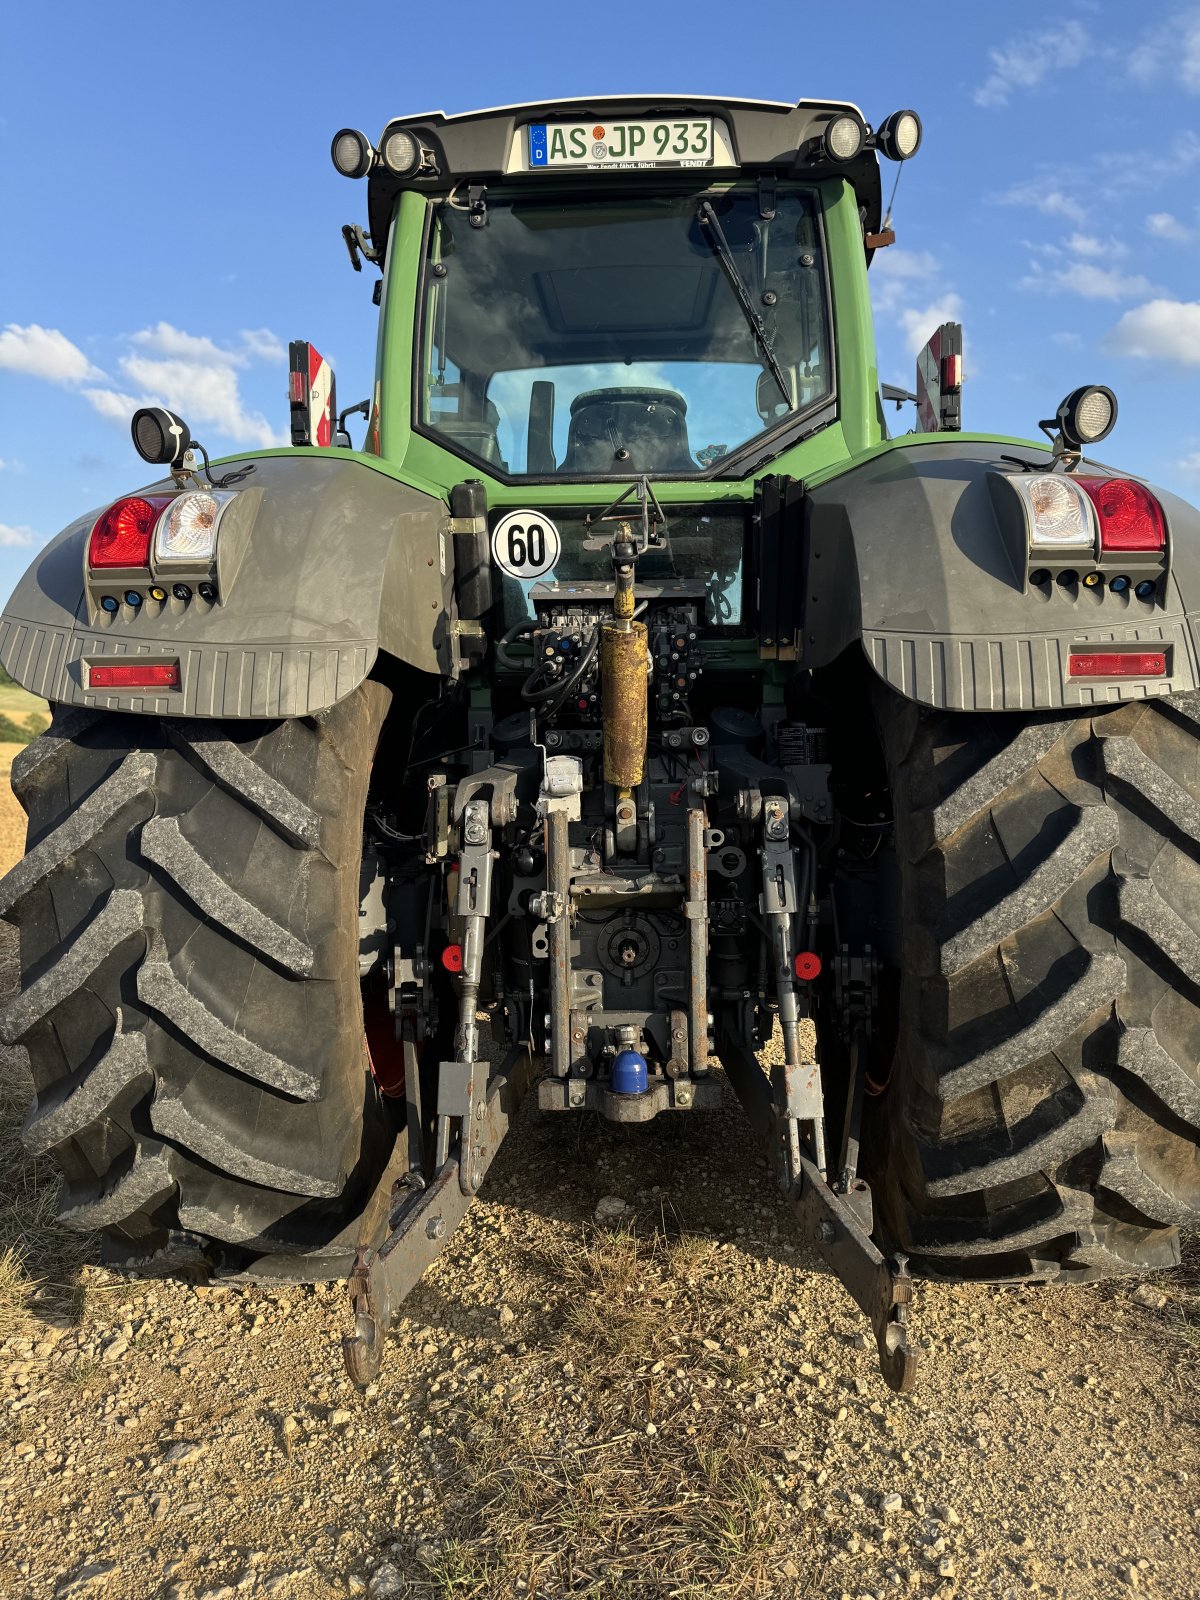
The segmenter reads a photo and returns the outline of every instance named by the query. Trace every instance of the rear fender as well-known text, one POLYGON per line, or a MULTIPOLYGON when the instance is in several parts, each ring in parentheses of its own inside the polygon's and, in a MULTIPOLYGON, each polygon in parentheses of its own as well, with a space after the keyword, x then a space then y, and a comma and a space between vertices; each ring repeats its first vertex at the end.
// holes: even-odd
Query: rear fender
MULTIPOLYGON (((429 675, 456 671, 451 643, 453 561, 444 502, 398 481, 349 452, 313 451, 257 459, 254 474, 234 487, 246 498, 237 518, 240 553, 235 574, 215 605, 174 599, 89 617, 83 582, 85 544, 97 512, 78 519, 48 544, 18 584, 0 620, 0 662, 20 685, 54 702, 160 715, 231 718, 308 716, 346 697, 368 674, 381 651, 429 675), (180 691, 88 692, 85 668, 96 659, 141 655, 180 661, 180 691)), ((171 493, 175 487, 168 479, 134 492, 171 493)))
POLYGON ((827 666, 858 640, 876 672, 900 694, 928 706, 957 710, 1041 710, 1098 705, 1194 690, 1200 680, 1200 512, 1175 496, 1154 488, 1167 516, 1170 566, 1160 603, 1142 602, 1101 589, 1051 587, 1051 593, 1028 588, 1023 546, 999 520, 992 476, 1013 470, 1011 457, 1044 463, 1050 458, 1035 446, 958 440, 898 442, 810 490, 805 545, 803 664, 813 668, 827 666), (1067 672, 1071 647, 1135 641, 1168 652, 1168 676, 1148 679, 1073 680, 1067 672))

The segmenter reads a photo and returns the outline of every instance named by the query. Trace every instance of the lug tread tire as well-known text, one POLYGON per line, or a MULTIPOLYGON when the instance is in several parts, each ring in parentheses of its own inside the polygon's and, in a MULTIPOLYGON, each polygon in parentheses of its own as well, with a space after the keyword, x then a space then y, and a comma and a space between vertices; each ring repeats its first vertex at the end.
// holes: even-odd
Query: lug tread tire
POLYGON ((881 691, 878 708, 894 796, 905 936, 897 1051, 890 1085, 873 1103, 866 1152, 884 1241, 912 1256, 916 1271, 950 1278, 1079 1279, 1172 1265, 1179 1259, 1178 1230, 1200 1220, 1200 707, 1193 696, 1122 706, 1074 719, 928 714, 881 691))
POLYGON ((181 1236, 200 1235, 224 1265, 245 1266, 262 1254, 311 1259, 354 1248, 345 1242, 388 1160, 393 1134, 365 1057, 358 980, 358 902, 362 820, 371 763, 391 694, 370 681, 326 714, 286 722, 200 725, 94 712, 57 711, 50 729, 13 762, 13 789, 29 815, 28 854, 0 884, 0 911, 20 931, 22 989, 0 1014, 0 1038, 28 1049, 37 1095, 21 1135, 32 1153, 54 1153, 64 1173, 62 1218, 79 1229, 105 1229, 115 1254, 136 1258, 170 1250, 181 1236))

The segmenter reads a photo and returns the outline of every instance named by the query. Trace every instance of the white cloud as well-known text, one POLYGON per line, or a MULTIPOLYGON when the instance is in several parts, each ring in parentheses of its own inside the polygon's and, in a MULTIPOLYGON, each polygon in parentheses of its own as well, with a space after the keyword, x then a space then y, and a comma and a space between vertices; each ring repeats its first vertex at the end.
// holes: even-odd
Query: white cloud
POLYGON ((1161 212, 1148 215, 1145 222, 1146 231, 1155 237, 1173 242, 1184 243, 1190 242, 1194 233, 1170 212, 1161 212))
POLYGON ((1090 46, 1089 34, 1080 22, 1072 20, 1040 31, 1019 36, 1002 45, 989 48, 990 74, 974 92, 975 104, 986 107, 1006 106, 1013 91, 1034 89, 1051 73, 1056 78, 1065 70, 1079 65, 1087 56, 1090 46))
POLYGON ((998 203, 1038 212, 1044 215, 1060 217, 1075 223, 1084 223, 1087 219, 1087 211, 1081 203, 1067 193, 1051 184, 1035 180, 1013 186, 997 197, 998 203))
POLYGON ((1108 335, 1106 343, 1115 353, 1151 360, 1171 361, 1187 366, 1200 366, 1200 301, 1182 302, 1159 297, 1125 313, 1108 335))
POLYGON ((23 525, 17 526, 0 523, 0 547, 28 547, 40 542, 32 529, 23 525))
POLYGON ((284 343, 268 328, 242 330, 239 336, 247 356, 250 360, 275 361, 283 362, 287 360, 287 349, 284 343))
POLYGON ((239 333, 240 347, 226 348, 219 346, 209 337, 192 335, 164 321, 160 321, 151 327, 140 330, 132 335, 132 342, 156 356, 211 362, 242 367, 253 361, 280 362, 287 360, 287 350, 282 341, 269 329, 263 328, 243 330, 239 333))
POLYGON ((1128 252, 1127 246, 1119 240, 1101 240, 1094 236, 1076 232, 1069 237, 1066 242, 1067 247, 1073 254, 1091 259, 1103 258, 1110 260, 1125 256, 1128 252))
POLYGON ((129 336, 132 348, 118 360, 120 374, 128 388, 93 387, 83 390, 86 400, 104 417, 126 425, 137 407, 160 403, 180 413, 202 440, 207 430, 239 446, 266 447, 288 443, 288 434, 274 428, 262 414, 247 408, 240 387, 240 371, 253 361, 284 360, 284 347, 268 329, 244 330, 239 336, 240 344, 228 349, 207 336, 191 334, 162 320, 129 336))
POLYGON ((959 296, 945 287, 941 265, 933 253, 892 247, 874 257, 871 269, 873 307, 880 324, 895 328, 911 353, 918 352, 943 322, 962 318, 963 302, 959 296))
POLYGON ((900 311, 898 320, 910 352, 916 355, 943 322, 961 320, 964 307, 961 298, 953 292, 948 292, 939 298, 919 307, 906 307, 900 311))
POLYGON ((134 411, 144 405, 156 403, 155 396, 132 397, 110 389, 89 388, 82 391, 84 396, 99 414, 110 420, 128 424, 134 411))
POLYGON ((1193 5, 1177 11, 1165 22, 1156 25, 1131 53, 1128 62, 1129 74, 1137 81, 1148 85, 1166 78, 1177 83, 1190 92, 1200 94, 1200 6, 1193 5))
POLYGON ((134 344, 158 356, 188 360, 217 361, 224 363, 240 363, 241 357, 222 350, 207 336, 194 336, 162 320, 153 326, 140 330, 131 336, 134 344))
POLYGON ((1177 465, 1181 471, 1190 476, 1200 477, 1200 449, 1178 461, 1177 465))
POLYGON ((235 365, 218 353, 218 359, 155 358, 136 354, 124 356, 120 362, 122 375, 131 385, 182 415, 199 437, 206 426, 235 443, 263 447, 287 443, 287 435, 273 428, 262 414, 246 410, 242 399, 235 365))
POLYGON ((1046 271, 1038 261, 1030 262, 1030 273, 1020 281, 1020 288, 1048 293, 1068 292, 1088 299, 1115 300, 1153 293, 1152 283, 1140 274, 1125 275, 1116 269, 1101 267, 1090 261, 1074 261, 1061 268, 1046 271))
POLYGON ((90 363, 84 353, 59 330, 45 328, 37 324, 22 326, 10 322, 0 334, 0 367, 60 384, 72 384, 102 376, 90 363))

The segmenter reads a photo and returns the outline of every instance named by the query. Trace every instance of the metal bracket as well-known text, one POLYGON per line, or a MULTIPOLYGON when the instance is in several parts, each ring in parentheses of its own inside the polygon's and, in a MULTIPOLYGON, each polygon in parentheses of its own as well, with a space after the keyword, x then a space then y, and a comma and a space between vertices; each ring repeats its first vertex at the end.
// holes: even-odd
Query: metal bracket
MULTIPOLYGON (((902 1393, 911 1390, 916 1379, 917 1353, 908 1343, 912 1281, 903 1255, 889 1262, 872 1242, 860 1216, 858 1195, 839 1195, 829 1185, 813 1160, 801 1150, 791 1158, 794 1181, 791 1192, 800 1233, 815 1246, 855 1301, 870 1319, 877 1343, 881 1373, 890 1388, 902 1393)), ((788 1127, 772 1094, 771 1086, 754 1053, 743 1043, 727 1037, 721 1041, 720 1054, 725 1071, 754 1128, 774 1152, 787 1147, 788 1127)))
POLYGON ((360 225, 348 224, 342 226, 341 232, 348 251, 352 267, 357 273, 362 271, 360 255, 373 263, 378 263, 382 258, 382 252, 374 248, 370 237, 360 225))
POLYGON ((469 185, 467 191, 468 222, 472 228, 481 228, 486 226, 488 220, 486 200, 487 185, 469 185))
POLYGON ((386 1334, 397 1309, 428 1266, 435 1260, 466 1213, 479 1182, 469 1187, 459 1180, 466 1163, 481 1182, 513 1120, 532 1075, 533 1063, 525 1044, 513 1048, 479 1100, 477 1113, 470 1118, 471 1134, 441 1165, 433 1182, 425 1189, 398 1188, 399 1205, 390 1219, 388 1236, 375 1248, 360 1249, 347 1283, 355 1330, 342 1341, 347 1372, 354 1383, 363 1388, 377 1376, 381 1366, 386 1334))
POLYGON ((800 1186, 794 1198, 802 1232, 811 1240, 871 1322, 875 1335, 881 1372, 888 1386, 899 1393, 909 1392, 915 1384, 919 1353, 908 1344, 908 1314, 912 1299, 912 1283, 903 1254, 889 1262, 868 1237, 847 1198, 834 1194, 808 1157, 800 1157, 800 1186))

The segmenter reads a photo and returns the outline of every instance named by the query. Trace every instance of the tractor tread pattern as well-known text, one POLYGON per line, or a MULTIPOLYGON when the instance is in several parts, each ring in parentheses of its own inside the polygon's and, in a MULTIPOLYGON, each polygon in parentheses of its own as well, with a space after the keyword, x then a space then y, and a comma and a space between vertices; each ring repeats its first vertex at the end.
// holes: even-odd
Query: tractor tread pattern
POLYGON ((940 1277, 1048 1280, 1147 1270, 1179 1260, 1178 1230, 1200 1222, 1200 904, 1193 908, 1200 864, 1200 695, 1120 706, 1089 715, 1036 720, 895 712, 895 701, 881 690, 880 723, 892 776, 906 935, 896 1067, 868 1148, 882 1243, 910 1254, 916 1270, 940 1277))
POLYGON ((43 1155, 55 1145, 76 1135, 104 1114, 115 1099, 133 1084, 153 1075, 143 1031, 124 1032, 122 1015, 118 1009, 116 1029, 111 1043, 98 1063, 84 1072, 77 1083, 70 1082, 55 1094, 37 1098, 20 1132, 24 1146, 32 1155, 43 1155))
POLYGON ((279 966, 301 977, 312 969, 314 957, 312 947, 280 925, 227 883, 184 835, 176 817, 154 817, 144 824, 141 831, 141 853, 167 872, 200 910, 279 966))
POLYGON ((0 909, 20 934, 23 989, 0 1012, 0 1042, 28 1050, 37 1094, 21 1134, 31 1154, 54 1156, 65 1174, 60 1217, 71 1228, 104 1230, 118 1256, 152 1257, 183 1235, 206 1237, 219 1265, 238 1268, 268 1252, 300 1274, 305 1260, 348 1265, 354 1225, 389 1158, 393 1126, 373 1085, 361 1034, 356 919, 363 816, 371 760, 392 696, 370 679, 320 718, 202 725, 105 712, 56 710, 50 729, 14 762, 13 784, 30 816, 30 852, 0 884, 0 909))
POLYGON ((944 1066, 938 1075, 939 1094, 949 1103, 1005 1078, 1050 1051, 1102 1007, 1110 1009, 1123 989, 1126 974, 1123 960, 1111 951, 1092 954, 1085 971, 1057 1000, 1036 1013, 1029 1023, 988 1049, 974 1053, 958 1065, 944 1066))
POLYGON ((166 724, 168 735, 177 748, 202 767, 221 785, 260 815, 291 843, 304 848, 314 848, 320 843, 321 819, 296 793, 273 777, 229 739, 203 724, 175 722, 166 724))
POLYGON ((5 916, 21 898, 48 876, 70 862, 129 801, 152 792, 157 763, 154 752, 130 752, 112 775, 75 808, 62 824, 40 840, 0 882, 0 917, 5 916))
POLYGON ((144 925, 144 903, 141 895, 132 890, 116 889, 109 894, 102 909, 74 938, 70 946, 58 961, 20 992, 0 1014, 0 1043, 11 1045, 23 1040, 30 1030, 71 994, 78 990, 123 941, 142 932, 144 925))
POLYGON ((1104 806, 1088 806, 1081 808, 1067 837, 1011 892, 989 906, 962 929, 941 941, 942 973, 949 978, 988 953, 1050 907, 1097 857, 1112 850, 1119 840, 1119 819, 1104 806))

